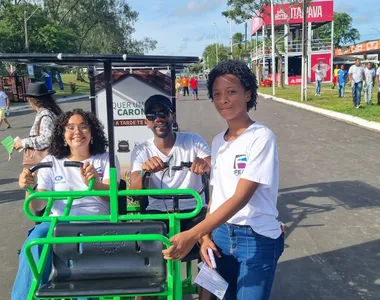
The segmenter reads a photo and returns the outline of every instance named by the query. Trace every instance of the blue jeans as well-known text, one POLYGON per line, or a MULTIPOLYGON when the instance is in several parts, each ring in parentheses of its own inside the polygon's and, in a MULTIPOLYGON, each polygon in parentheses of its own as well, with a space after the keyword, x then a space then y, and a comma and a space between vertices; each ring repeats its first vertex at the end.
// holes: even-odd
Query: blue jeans
POLYGON ((360 105, 361 99, 361 95, 363 84, 363 82, 358 82, 356 83, 352 83, 352 92, 353 102, 354 106, 356 106, 360 105))
POLYGON ((218 272, 229 284, 225 297, 226 300, 269 300, 278 260, 284 249, 284 233, 277 239, 272 239, 258 234, 252 230, 251 226, 241 226, 230 224, 224 224, 214 230, 212 234, 213 241, 217 246, 222 256, 221 258, 215 257, 218 272))
MULTIPOLYGON (((42 223, 37 225, 28 232, 28 236, 22 247, 19 257, 19 266, 15 281, 13 287, 11 295, 11 300, 26 300, 33 280, 33 275, 25 254, 25 245, 31 240, 39 238, 45 238, 47 235, 49 229, 50 223, 42 223)), ((45 284, 49 281, 49 277, 52 269, 52 257, 51 252, 48 256, 47 260, 41 281, 41 285, 45 284)), ((39 260, 43 247, 43 245, 39 245, 30 248, 35 262, 38 264, 39 260)), ((85 300, 85 298, 81 298, 80 300, 85 300)))
POLYGON ((368 104, 372 104, 372 96, 373 86, 373 82, 369 82, 371 83, 367 83, 366 87, 364 89, 365 103, 368 104))
POLYGON ((344 81, 343 83, 339 83, 339 95, 340 97, 344 97, 345 88, 346 84, 344 81))
POLYGON ((321 89, 321 85, 322 81, 320 80, 316 80, 316 94, 319 95, 320 95, 321 89))

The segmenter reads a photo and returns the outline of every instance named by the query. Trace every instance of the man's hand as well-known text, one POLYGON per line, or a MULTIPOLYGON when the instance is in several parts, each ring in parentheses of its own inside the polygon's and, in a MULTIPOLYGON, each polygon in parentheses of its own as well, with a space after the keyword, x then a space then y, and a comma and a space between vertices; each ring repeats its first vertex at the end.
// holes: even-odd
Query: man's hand
POLYGON ((24 168, 22 172, 19 176, 19 187, 23 189, 25 189, 28 187, 35 185, 36 179, 35 181, 36 175, 37 174, 31 172, 29 169, 25 168, 24 168))
POLYGON ((98 173, 94 167, 95 166, 91 165, 87 162, 85 162, 80 170, 81 176, 84 183, 88 186, 91 179, 94 178, 96 183, 98 180, 98 173))
POLYGON ((162 251, 163 254, 165 259, 170 260, 181 260, 189 253, 196 243, 197 242, 196 235, 190 230, 188 230, 175 235, 169 240, 173 243, 172 244, 169 248, 162 251))
POLYGON ((209 235, 205 235, 200 241, 201 246, 200 251, 200 253, 202 261, 208 264, 210 268, 214 268, 212 266, 212 264, 207 251, 208 248, 211 248, 216 256, 221 259, 221 255, 218 250, 216 246, 212 240, 209 235))
POLYGON ((198 175, 202 175, 206 173, 209 174, 210 172, 210 167, 208 163, 204 159, 200 158, 195 158, 195 159, 192 163, 192 167, 191 165, 190 171, 198 175))
POLYGON ((153 173, 158 172, 164 169, 164 163, 159 157, 155 156, 145 161, 142 167, 142 170, 148 172, 153 173))

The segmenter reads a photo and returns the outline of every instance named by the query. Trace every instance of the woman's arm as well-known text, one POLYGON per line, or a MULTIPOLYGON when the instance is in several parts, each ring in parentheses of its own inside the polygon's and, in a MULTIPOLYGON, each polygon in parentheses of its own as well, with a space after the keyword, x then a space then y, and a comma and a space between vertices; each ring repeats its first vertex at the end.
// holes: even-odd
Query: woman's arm
POLYGON ((25 148, 32 148, 36 150, 42 150, 46 149, 49 145, 51 140, 52 133, 54 128, 54 123, 51 117, 47 115, 45 115, 40 118, 40 125, 39 136, 31 137, 26 138, 22 139, 22 146, 25 148))

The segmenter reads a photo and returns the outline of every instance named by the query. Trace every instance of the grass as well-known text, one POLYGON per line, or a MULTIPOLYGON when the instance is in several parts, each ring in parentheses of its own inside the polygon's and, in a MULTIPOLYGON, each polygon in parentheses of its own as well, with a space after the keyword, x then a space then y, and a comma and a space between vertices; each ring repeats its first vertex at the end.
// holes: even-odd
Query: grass
POLYGON ((90 91, 89 82, 81 82, 76 80, 76 74, 61 74, 62 79, 64 88, 64 90, 60 90, 59 84, 57 83, 53 85, 53 90, 56 91, 55 98, 60 98, 73 96, 90 94, 90 91), (76 84, 77 90, 73 93, 71 93, 71 88, 70 90, 69 82, 72 82, 76 84))
MULTIPOLYGON (((370 106, 365 104, 364 98, 364 94, 362 94, 361 102, 362 106, 361 108, 357 109, 353 106, 350 87, 347 84, 344 98, 338 98, 338 88, 331 89, 331 84, 322 84, 321 96, 315 96, 315 85, 308 85, 308 100, 302 103, 338 112, 343 113, 362 118, 367 120, 380 122, 380 106, 374 105, 370 106)), ((276 87, 276 96, 285 99, 300 102, 300 96, 301 90, 300 86, 288 86, 282 89, 276 87)), ((260 87, 258 91, 264 94, 272 95, 272 88, 262 88, 260 87)), ((373 89, 372 103, 377 104, 377 85, 373 89)))

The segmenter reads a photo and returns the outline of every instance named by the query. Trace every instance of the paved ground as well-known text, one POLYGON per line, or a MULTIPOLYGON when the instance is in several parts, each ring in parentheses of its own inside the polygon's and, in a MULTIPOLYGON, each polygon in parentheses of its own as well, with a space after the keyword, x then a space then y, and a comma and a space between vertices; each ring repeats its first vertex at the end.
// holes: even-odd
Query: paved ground
MULTIPOLYGON (((269 126, 276 133, 280 155, 280 195, 278 201, 281 220, 287 225, 286 248, 280 261, 271 299, 290 300, 321 299, 380 299, 380 192, 377 186, 380 181, 380 161, 376 158, 380 148, 380 134, 356 127, 315 114, 268 100, 259 99, 258 110, 252 112, 253 118, 269 126)), ((32 224, 23 217, 22 206, 23 192, 17 188, 17 179, 20 168, 20 156, 16 154, 11 162, 7 162, 5 152, 1 148, 0 153, 0 242, 0 299, 8 299, 17 264, 17 250, 24 239, 25 232, 32 224)), ((181 130, 199 132, 210 144, 214 135, 225 128, 224 121, 219 117, 210 101, 202 94, 201 101, 192 102, 190 97, 182 98, 178 105, 178 117, 181 130)), ((30 111, 22 111, 13 114, 10 119, 15 129, 4 131, 0 130, 0 140, 9 134, 26 136, 34 117, 30 111)), ((89 104, 83 101, 61 104, 64 109, 75 107, 89 108, 89 104)))

